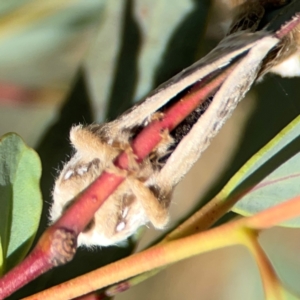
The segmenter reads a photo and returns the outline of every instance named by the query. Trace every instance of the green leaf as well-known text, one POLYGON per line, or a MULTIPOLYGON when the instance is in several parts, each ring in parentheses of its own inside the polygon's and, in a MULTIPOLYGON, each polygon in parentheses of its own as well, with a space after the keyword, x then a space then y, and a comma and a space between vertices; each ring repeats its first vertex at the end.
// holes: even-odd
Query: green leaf
POLYGON ((41 174, 41 166, 39 158, 34 150, 26 146, 20 137, 17 134, 11 133, 3 136, 0 140, 0 210, 1 214, 0 221, 0 234, 4 261, 2 267, 2 272, 6 271, 18 263, 27 253, 31 245, 39 224, 42 207, 42 202, 41 193, 39 187, 39 182, 41 174))
MULTIPOLYGON (((294 197, 300 194, 300 186, 299 182, 300 178, 300 116, 295 119, 274 138, 248 161, 235 175, 229 182, 222 191, 226 196, 224 197, 231 197, 246 193, 235 206, 232 210, 235 212, 245 216, 249 216, 294 197)), ((300 217, 287 222, 281 225, 293 227, 300 227, 300 217)))

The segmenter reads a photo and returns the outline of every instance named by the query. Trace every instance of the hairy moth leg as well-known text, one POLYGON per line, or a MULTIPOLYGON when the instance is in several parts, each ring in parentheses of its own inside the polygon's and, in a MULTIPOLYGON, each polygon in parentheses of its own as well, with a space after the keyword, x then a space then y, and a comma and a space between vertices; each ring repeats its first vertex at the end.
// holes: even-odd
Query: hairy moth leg
POLYGON ((147 216, 154 227, 160 229, 164 228, 167 223, 169 219, 168 210, 171 198, 171 191, 162 195, 160 191, 157 194, 154 187, 152 190, 148 187, 142 182, 134 178, 129 178, 128 181, 130 186, 133 193, 139 200, 144 209, 147 216))
MULTIPOLYGON (((150 221, 157 228, 163 228, 168 220, 168 206, 170 199, 166 200, 166 197, 161 194, 158 188, 151 188, 156 186, 155 181, 155 173, 159 171, 153 169, 153 164, 147 159, 139 165, 136 161, 132 149, 129 143, 129 136, 125 133, 121 134, 110 123, 105 125, 91 125, 86 127, 78 126, 73 127, 70 133, 70 139, 75 151, 74 155, 64 167, 55 184, 53 195, 54 200, 50 214, 53 222, 72 204, 74 198, 100 175, 104 170, 111 173, 121 174, 127 178, 110 197, 105 202, 95 214, 93 219, 83 232, 78 236, 78 244, 93 245, 108 245, 117 243, 125 239, 136 231, 138 227, 142 226, 150 221), (129 161, 129 170, 122 170, 114 166, 113 161, 122 151, 126 151, 129 161), (160 203, 161 199, 165 200, 160 203), (116 131, 117 135, 113 134, 116 131)), ((166 149, 172 140, 167 135, 163 134, 166 145, 156 148, 157 153, 160 153, 160 149, 166 149)))

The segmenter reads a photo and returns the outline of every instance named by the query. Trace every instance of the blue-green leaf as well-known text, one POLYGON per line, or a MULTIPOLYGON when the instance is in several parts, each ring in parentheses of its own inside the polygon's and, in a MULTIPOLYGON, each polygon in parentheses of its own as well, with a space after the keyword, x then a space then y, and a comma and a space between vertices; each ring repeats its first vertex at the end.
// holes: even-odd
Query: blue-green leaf
POLYGON ((42 207, 42 202, 41 193, 39 187, 39 182, 41 174, 41 166, 39 158, 36 152, 32 149, 26 146, 20 137, 17 134, 11 133, 3 136, 0 140, 0 234, 2 250, 4 261, 2 265, 1 272, 8 270, 17 263, 25 256, 31 245, 39 224, 42 207))

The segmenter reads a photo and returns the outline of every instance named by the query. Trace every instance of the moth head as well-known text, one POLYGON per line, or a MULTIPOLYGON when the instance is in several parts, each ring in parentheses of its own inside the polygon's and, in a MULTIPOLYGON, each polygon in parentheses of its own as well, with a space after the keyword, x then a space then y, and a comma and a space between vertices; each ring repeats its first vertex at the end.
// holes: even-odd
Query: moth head
MULTIPOLYGON (((116 146, 117 142, 113 145, 109 145, 108 138, 106 135, 109 131, 106 127, 102 128, 98 125, 99 130, 95 130, 95 125, 84 128, 80 126, 73 127, 70 134, 70 139, 74 150, 74 154, 71 158, 64 166, 55 183, 53 191, 53 203, 50 212, 50 218, 52 222, 61 216, 73 202, 75 197, 86 188, 105 170, 110 168, 114 159, 122 150, 116 146)), ((129 176, 107 200, 103 204, 95 214, 92 220, 78 237, 78 245, 108 245, 115 244, 122 241, 135 232, 137 228, 149 221, 149 211, 151 214, 151 207, 145 207, 144 200, 147 196, 151 197, 150 201, 158 202, 150 190, 143 183, 151 173, 151 165, 147 162, 139 176, 133 178, 129 176), (141 182, 138 178, 143 178, 141 182), (134 187, 138 184, 139 188, 134 187)))

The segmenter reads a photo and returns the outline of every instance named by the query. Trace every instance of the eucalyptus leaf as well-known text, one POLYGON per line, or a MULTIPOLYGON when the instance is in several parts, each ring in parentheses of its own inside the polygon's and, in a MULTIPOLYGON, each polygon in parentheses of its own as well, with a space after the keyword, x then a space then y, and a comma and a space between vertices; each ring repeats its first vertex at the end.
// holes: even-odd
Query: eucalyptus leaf
MULTIPOLYGON (((266 145, 249 160, 234 176, 225 187, 221 193, 225 193, 230 198, 237 195, 245 194, 235 206, 232 210, 237 213, 246 216, 252 215, 296 196, 300 195, 300 187, 299 183, 300 175, 300 116, 298 116, 266 145)), ((281 225, 292 227, 300 227, 300 216, 281 225)))
POLYGON ((1 1, 0 8, 1 21, 0 34, 0 78, 6 82, 11 82, 32 87, 62 85, 69 81, 76 68, 86 51, 92 36, 90 33, 97 28, 105 5, 106 0, 91 0, 87 1, 81 0, 50 1, 28 0, 15 0, 13 1, 1 1), (32 67, 38 63, 38 68, 32 67))
POLYGON ((31 245, 39 224, 42 207, 42 199, 39 184, 41 173, 41 164, 38 156, 35 151, 27 146, 17 134, 10 133, 3 136, 0 140, 0 211, 1 215, 0 220, 0 234, 2 245, 2 251, 4 259, 2 266, 2 272, 6 271, 19 262, 27 253, 31 245))

